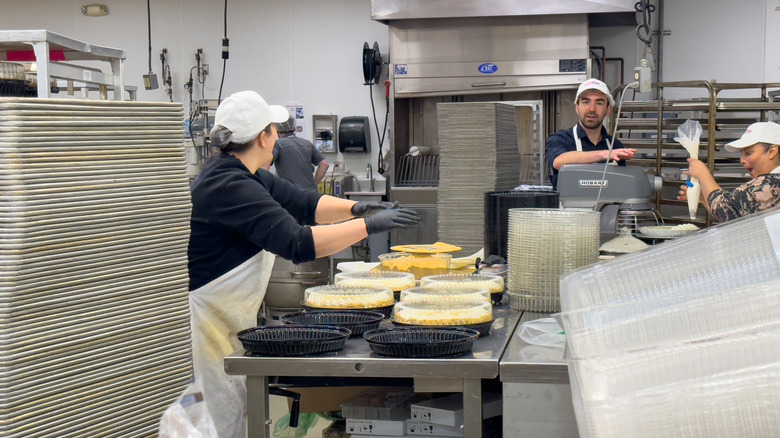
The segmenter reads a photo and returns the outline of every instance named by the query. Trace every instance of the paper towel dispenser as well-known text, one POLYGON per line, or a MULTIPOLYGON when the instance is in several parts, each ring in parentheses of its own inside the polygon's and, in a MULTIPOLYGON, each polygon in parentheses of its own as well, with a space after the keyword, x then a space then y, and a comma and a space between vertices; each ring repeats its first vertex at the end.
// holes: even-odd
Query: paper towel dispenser
POLYGON ((364 116, 351 116, 342 118, 339 124, 338 133, 338 142, 340 152, 354 152, 369 153, 371 141, 369 119, 364 116))

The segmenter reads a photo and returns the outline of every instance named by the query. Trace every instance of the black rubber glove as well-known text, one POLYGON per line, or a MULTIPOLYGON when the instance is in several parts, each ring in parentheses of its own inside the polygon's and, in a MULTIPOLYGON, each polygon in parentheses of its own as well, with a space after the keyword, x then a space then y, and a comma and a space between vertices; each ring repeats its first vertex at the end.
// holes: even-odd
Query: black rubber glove
POLYGON ((410 209, 385 209, 365 218, 366 227, 368 234, 370 234, 387 231, 398 228, 411 228, 418 225, 419 221, 419 217, 415 211, 410 209))
POLYGON ((389 209, 393 209, 398 207, 398 203, 396 202, 364 201, 360 201, 352 206, 351 211, 353 217, 365 217, 369 216, 378 211, 389 209))

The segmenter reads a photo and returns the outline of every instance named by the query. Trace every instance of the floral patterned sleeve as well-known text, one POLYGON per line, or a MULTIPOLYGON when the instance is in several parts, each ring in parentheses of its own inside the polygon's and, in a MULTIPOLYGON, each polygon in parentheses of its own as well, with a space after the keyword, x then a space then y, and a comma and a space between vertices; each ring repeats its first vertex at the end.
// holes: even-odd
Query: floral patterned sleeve
POLYGON ((758 177, 734 189, 719 189, 710 193, 708 200, 713 217, 718 221, 723 222, 768 209, 775 206, 780 205, 780 174, 766 174, 758 177))

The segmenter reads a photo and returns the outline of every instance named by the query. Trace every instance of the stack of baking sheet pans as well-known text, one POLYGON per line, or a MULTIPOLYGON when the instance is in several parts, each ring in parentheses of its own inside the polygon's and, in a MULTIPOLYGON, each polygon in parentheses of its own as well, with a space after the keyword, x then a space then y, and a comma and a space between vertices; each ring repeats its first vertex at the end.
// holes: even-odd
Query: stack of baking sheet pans
POLYGON ((462 246, 464 252, 471 253, 483 248, 484 216, 484 195, 489 192, 514 189, 519 183, 520 159, 517 144, 515 110, 513 106, 494 102, 470 102, 466 103, 439 103, 437 107, 440 156, 440 169, 438 193, 438 240, 462 246))
POLYGON ((179 395, 191 379, 187 265, 187 250, 191 204, 183 150, 181 105, 161 103, 7 98, 0 100, 0 306, 0 436, 9 437, 155 436, 161 414, 179 395))

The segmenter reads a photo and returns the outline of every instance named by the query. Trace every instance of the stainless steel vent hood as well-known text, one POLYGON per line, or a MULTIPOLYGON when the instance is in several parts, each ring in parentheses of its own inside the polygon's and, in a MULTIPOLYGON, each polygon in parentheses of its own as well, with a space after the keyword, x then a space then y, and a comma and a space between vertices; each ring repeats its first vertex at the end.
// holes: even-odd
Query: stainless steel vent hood
POLYGON ((484 17, 507 16, 545 15, 602 13, 619 12, 634 12, 635 0, 498 0, 481 1, 467 0, 371 0, 371 19, 381 21, 427 18, 484 17))
POLYGON ((586 15, 564 15, 560 16, 430 19, 403 20, 390 22, 390 72, 395 98, 422 96, 471 94, 564 88, 573 88, 590 76, 588 27, 586 15))
POLYGON ((622 12, 633 9, 633 2, 611 1, 556 0, 545 2, 534 0, 512 0, 481 2, 470 0, 372 0, 372 19, 388 23, 390 39, 390 76, 395 98, 559 89, 573 88, 590 76, 590 62, 587 12, 622 12))

